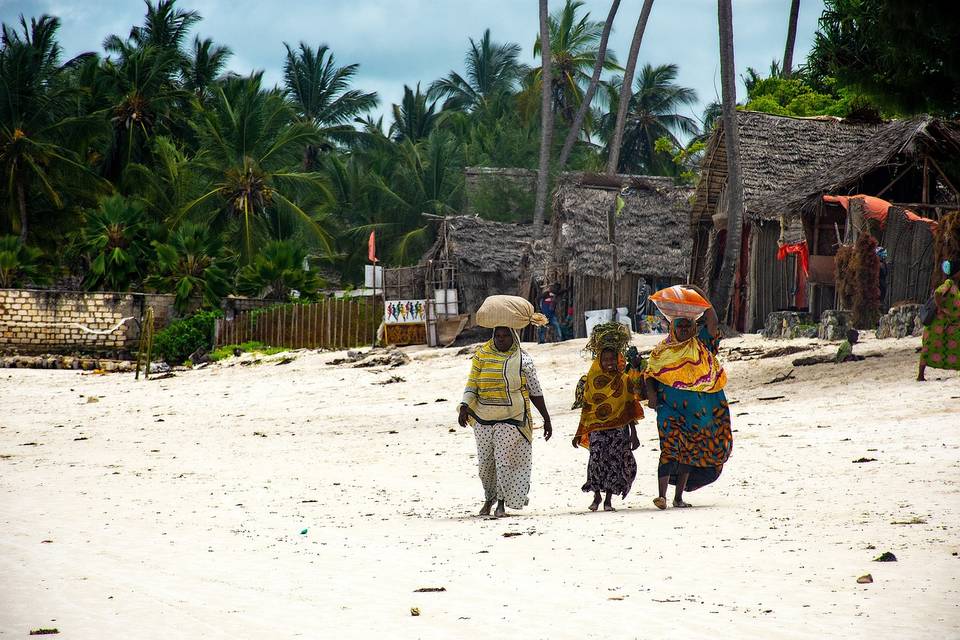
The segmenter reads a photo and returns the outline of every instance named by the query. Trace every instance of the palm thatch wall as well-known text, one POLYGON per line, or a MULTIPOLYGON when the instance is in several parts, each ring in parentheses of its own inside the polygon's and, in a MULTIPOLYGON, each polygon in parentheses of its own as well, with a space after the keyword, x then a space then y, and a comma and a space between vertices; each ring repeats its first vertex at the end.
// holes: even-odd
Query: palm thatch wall
POLYGON ((573 305, 576 335, 585 337, 584 311, 611 307, 613 253, 608 234, 608 215, 619 192, 625 205, 615 219, 617 255, 616 305, 635 311, 638 280, 645 278, 649 285, 686 282, 692 244, 688 231, 690 188, 676 186, 670 178, 638 176, 607 176, 592 174, 567 175, 555 193, 551 231, 553 250, 550 256, 548 281, 560 284, 560 288, 568 293, 568 304, 573 305))
POLYGON ((495 222, 471 216, 454 216, 438 219, 439 228, 436 242, 421 259, 421 265, 433 262, 447 262, 457 270, 454 279, 459 286, 461 313, 474 313, 487 296, 497 294, 517 295, 520 288, 521 265, 530 242, 531 235, 530 226, 495 222))

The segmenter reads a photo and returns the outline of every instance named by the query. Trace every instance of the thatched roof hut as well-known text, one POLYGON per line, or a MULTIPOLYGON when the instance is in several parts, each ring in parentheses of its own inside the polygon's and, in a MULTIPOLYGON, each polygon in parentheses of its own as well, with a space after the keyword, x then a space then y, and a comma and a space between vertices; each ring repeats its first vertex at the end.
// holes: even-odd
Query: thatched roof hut
MULTIPOLYGON (((862 194, 885 198, 895 205, 890 211, 912 208, 932 218, 951 207, 960 206, 959 177, 943 172, 947 160, 960 154, 960 123, 923 116, 900 121, 868 123, 829 118, 794 118, 742 111, 737 113, 743 170, 745 216, 741 260, 729 319, 740 329, 751 330, 763 325, 769 312, 793 308, 810 311, 814 317, 836 306, 833 257, 839 243, 851 241, 866 225, 840 206, 825 203, 822 196, 862 194), (777 259, 780 245, 802 245, 809 253, 810 273, 803 273, 795 257, 777 259)), ((715 281, 725 244, 726 204, 726 151, 722 124, 713 133, 703 161, 691 216, 694 243, 691 278, 709 291, 715 281)), ((924 268, 930 253, 928 233, 901 226, 898 212, 881 240, 902 248, 892 257, 894 274, 924 268)), ((923 284, 889 289, 913 298, 923 297, 923 284)), ((915 283, 923 278, 908 278, 915 283)))
MULTIPOLYGON (((747 111, 737 111, 745 210, 748 217, 764 218, 767 213, 763 206, 766 197, 808 174, 823 170, 875 134, 883 126, 878 124, 854 122, 832 117, 798 118, 747 111)), ((693 223, 708 222, 719 210, 727 179, 726 151, 722 120, 718 120, 717 126, 706 147, 700 169, 700 179, 696 187, 691 214, 693 223)))
POLYGON ((560 284, 561 288, 572 291, 571 302, 575 310, 575 328, 578 336, 585 336, 583 311, 610 307, 613 253, 608 234, 608 215, 619 193, 625 205, 616 218, 617 271, 618 275, 617 305, 635 312, 637 288, 642 277, 650 287, 685 282, 690 259, 691 241, 688 231, 690 187, 676 186, 671 178, 640 176, 608 176, 586 173, 569 175, 556 190, 551 230, 553 246, 549 269, 550 280, 560 284))
MULTIPOLYGON (((447 269, 448 273, 436 275, 436 279, 446 281, 448 286, 460 288, 460 313, 475 313, 487 295, 502 294, 517 295, 520 288, 521 264, 530 243, 531 233, 529 225, 523 225, 495 222, 472 216, 453 216, 435 219, 439 226, 436 242, 420 261, 422 265, 431 265, 438 269, 447 269)), ((439 280, 437 286, 445 286, 439 280)))

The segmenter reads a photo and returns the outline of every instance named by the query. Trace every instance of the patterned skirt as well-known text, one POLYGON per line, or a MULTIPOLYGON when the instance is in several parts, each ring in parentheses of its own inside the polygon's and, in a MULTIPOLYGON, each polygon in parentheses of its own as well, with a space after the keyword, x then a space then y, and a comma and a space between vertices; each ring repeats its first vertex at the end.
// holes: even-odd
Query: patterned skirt
POLYGON ((593 431, 589 435, 589 460, 587 470, 587 481, 581 489, 585 492, 609 492, 626 497, 630 490, 637 473, 637 466, 634 454, 630 448, 629 427, 593 431))
POLYGON ((704 393, 674 389, 658 384, 658 400, 657 421, 661 453, 658 468, 658 477, 668 476, 670 484, 676 484, 677 476, 685 472, 689 473, 685 490, 693 491, 717 480, 732 451, 733 444, 729 406, 723 391, 715 393, 704 393))

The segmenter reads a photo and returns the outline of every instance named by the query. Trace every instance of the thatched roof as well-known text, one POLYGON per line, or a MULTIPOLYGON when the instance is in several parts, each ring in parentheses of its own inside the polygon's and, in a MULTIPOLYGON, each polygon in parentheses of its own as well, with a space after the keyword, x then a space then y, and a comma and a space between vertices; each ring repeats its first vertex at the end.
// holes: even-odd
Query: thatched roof
POLYGON ((485 273, 501 273, 513 276, 517 273, 522 258, 530 243, 531 233, 530 225, 495 222, 472 216, 452 216, 438 220, 440 226, 438 230, 437 241, 421 261, 441 259, 445 241, 449 259, 455 259, 462 269, 466 266, 476 272, 485 273))
MULTIPOLYGON (((738 111, 737 116, 746 216, 754 218, 776 217, 767 208, 770 194, 811 174, 818 175, 859 145, 874 137, 884 125, 849 121, 830 117, 804 118, 787 117, 748 111, 738 111)), ((697 185, 691 215, 691 222, 708 221, 715 212, 727 178, 726 156, 723 126, 720 120, 708 143, 700 169, 700 179, 697 185)))
POLYGON ((603 277, 609 277, 611 260, 607 226, 608 213, 617 193, 623 188, 624 207, 616 221, 619 272, 666 277, 683 277, 687 273, 691 249, 691 241, 688 231, 691 188, 675 186, 671 178, 636 176, 618 176, 614 178, 592 174, 583 174, 561 184, 556 193, 554 203, 553 236, 556 242, 554 258, 560 269, 569 274, 603 277))
POLYGON ((954 158, 960 155, 960 123, 926 116, 919 116, 910 119, 889 122, 873 132, 867 139, 822 169, 812 171, 758 199, 756 207, 761 217, 793 216, 805 211, 812 211, 824 194, 847 194, 867 174, 889 164, 894 164, 899 156, 915 156, 924 149, 941 158, 954 158))

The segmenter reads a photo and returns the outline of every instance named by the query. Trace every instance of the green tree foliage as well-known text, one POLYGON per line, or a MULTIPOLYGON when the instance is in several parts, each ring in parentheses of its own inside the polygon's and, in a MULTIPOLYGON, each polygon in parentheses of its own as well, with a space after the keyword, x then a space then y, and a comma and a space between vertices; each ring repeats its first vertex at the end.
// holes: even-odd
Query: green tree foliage
POLYGON ((104 199, 98 208, 87 212, 86 219, 79 236, 79 249, 88 266, 88 274, 84 284, 88 289, 112 291, 126 291, 132 285, 140 282, 146 269, 152 229, 145 222, 142 205, 118 194, 104 199))
POLYGON ((329 151, 337 144, 348 144, 358 135, 351 122, 378 105, 376 92, 365 92, 350 88, 350 83, 359 68, 356 64, 338 67, 333 54, 325 44, 314 50, 302 42, 296 51, 286 44, 286 59, 284 65, 284 81, 287 92, 299 119, 314 126, 317 130, 320 138, 318 143, 307 144, 304 151, 303 165, 304 171, 314 171, 318 165, 318 156, 321 151, 329 151))
MULTIPOLYGON (((571 123, 581 102, 599 54, 599 45, 604 25, 604 21, 591 21, 589 12, 579 15, 584 3, 579 0, 566 0, 563 6, 549 17, 549 35, 553 76, 552 87, 554 110, 567 125, 571 123)), ((621 70, 613 50, 608 50, 602 67, 608 71, 621 70)), ((540 40, 538 36, 534 45, 534 56, 540 56, 540 40)))
POLYGON ((175 294, 175 306, 179 312, 185 312, 192 301, 199 299, 206 307, 215 307, 231 290, 232 261, 225 256, 222 244, 217 236, 210 233, 209 227, 192 223, 185 223, 165 242, 153 241, 156 257, 155 273, 144 280, 145 286, 159 292, 175 294))
MULTIPOLYGON (((695 118, 682 114, 681 110, 691 107, 697 100, 695 90, 675 84, 679 69, 673 64, 653 66, 645 63, 637 76, 628 111, 619 161, 619 170, 626 173, 643 173, 651 175, 675 175, 675 167, 671 154, 657 151, 656 140, 666 136, 676 148, 684 148, 681 139, 699 134, 699 125, 695 118)), ((622 78, 615 78, 606 88, 611 110, 600 118, 600 136, 609 143, 614 128, 622 78)))
POLYGON ((826 0, 807 65, 807 73, 815 85, 834 77, 840 86, 865 95, 888 112, 905 114, 923 112, 955 116, 960 115, 960 16, 954 0, 826 0))
POLYGON ((33 286, 45 284, 48 280, 42 265, 42 251, 32 247, 22 244, 17 236, 11 235, 0 236, 0 288, 11 288, 34 285, 33 286))
POLYGON ((237 290, 247 296, 284 301, 290 299, 292 291, 297 291, 301 298, 313 298, 323 283, 320 277, 313 271, 304 270, 307 253, 298 245, 288 241, 273 241, 265 246, 252 263, 241 268, 237 277, 237 290))
POLYGON ((219 86, 209 109, 204 112, 196 128, 201 146, 195 163, 214 187, 186 206, 184 214, 206 205, 211 207, 212 223, 220 230, 236 229, 239 237, 238 245, 245 263, 251 262, 256 248, 271 238, 276 239, 291 227, 308 234, 328 251, 331 247, 329 234, 323 225, 322 205, 330 196, 324 177, 317 173, 303 171, 300 165, 304 146, 317 143, 320 138, 316 128, 309 123, 297 121, 289 104, 278 90, 261 89, 261 72, 246 78, 229 78, 219 86))
POLYGON ((444 99, 443 108, 465 111, 474 111, 502 105, 502 98, 512 93, 515 89, 523 75, 529 72, 529 68, 520 62, 521 47, 513 43, 502 44, 491 41, 490 29, 486 29, 479 43, 470 38, 470 45, 465 60, 466 78, 453 70, 445 77, 431 84, 428 93, 428 97, 444 99))
POLYGON ((172 365, 179 365, 185 362, 196 350, 201 348, 208 351, 212 350, 216 321, 222 314, 218 311, 202 311, 183 319, 174 321, 167 327, 156 333, 154 340, 154 351, 159 358, 172 365))
POLYGON ((394 121, 390 128, 390 136, 394 141, 399 143, 405 141, 416 142, 429 136, 435 127, 439 118, 436 100, 430 101, 426 94, 421 93, 419 82, 414 92, 409 86, 404 85, 404 95, 400 105, 394 104, 392 108, 394 121))

